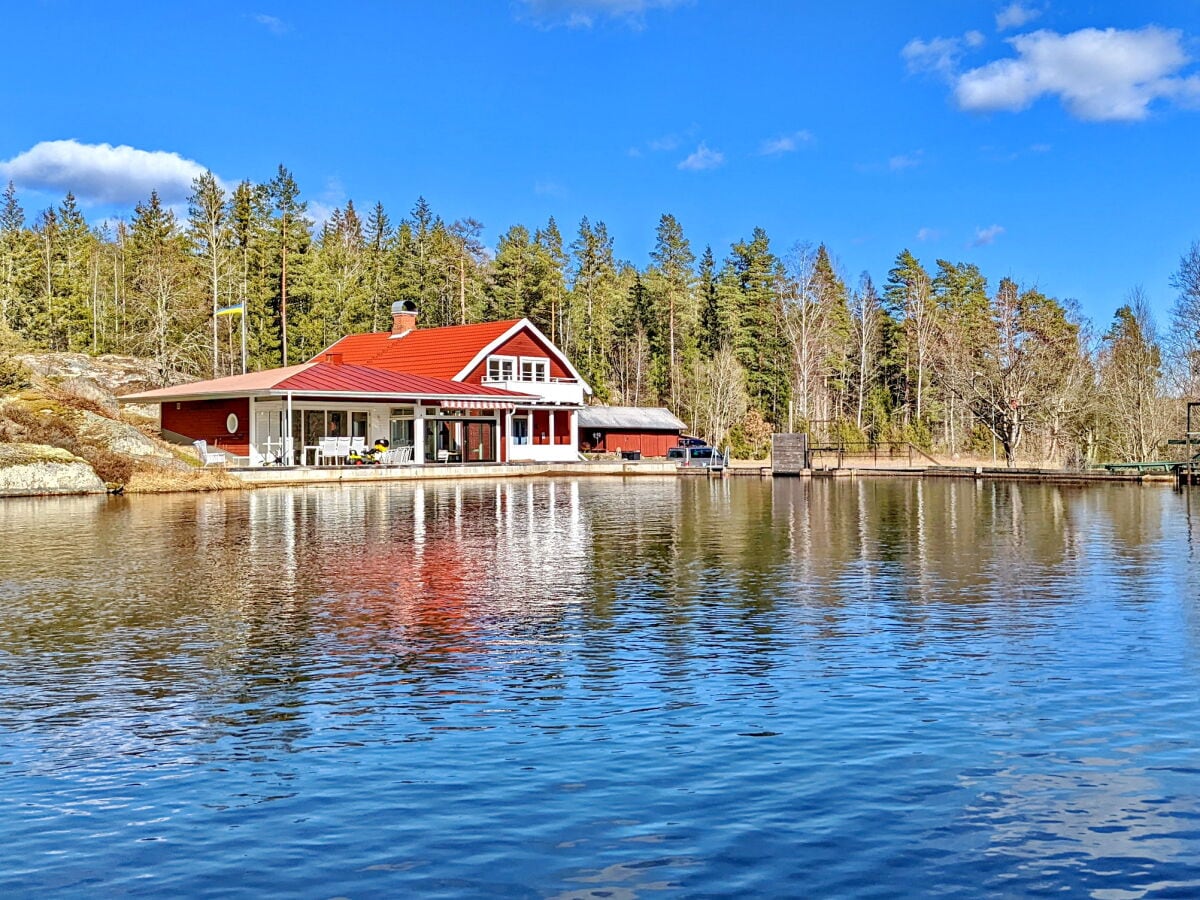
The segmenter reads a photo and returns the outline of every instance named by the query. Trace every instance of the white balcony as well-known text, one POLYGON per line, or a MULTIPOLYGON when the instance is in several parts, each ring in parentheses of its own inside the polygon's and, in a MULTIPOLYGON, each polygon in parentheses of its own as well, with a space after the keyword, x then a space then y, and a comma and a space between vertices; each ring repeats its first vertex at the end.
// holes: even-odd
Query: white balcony
POLYGON ((514 392, 533 395, 549 402, 583 405, 583 386, 578 380, 552 379, 548 381, 525 381, 513 379, 490 379, 485 377, 481 383, 487 386, 514 392))
POLYGON ((515 444, 510 441, 507 456, 508 460, 515 462, 522 461, 544 462, 567 461, 573 461, 579 458, 576 448, 569 444, 515 444))

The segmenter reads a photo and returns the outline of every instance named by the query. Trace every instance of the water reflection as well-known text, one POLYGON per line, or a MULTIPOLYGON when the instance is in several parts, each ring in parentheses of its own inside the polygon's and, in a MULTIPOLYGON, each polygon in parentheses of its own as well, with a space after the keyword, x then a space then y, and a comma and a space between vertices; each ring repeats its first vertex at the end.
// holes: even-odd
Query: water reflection
POLYGON ((0 764, 8 776, 1 800, 0 889, 23 894, 49 886, 187 894, 220 877, 247 893, 377 893, 641 896, 666 892, 847 895, 903 892, 915 884, 1000 893, 1194 890, 1200 883, 1192 824, 1200 814, 1196 734, 1200 662, 1188 495, 1142 487, 1083 488, 972 480, 630 480, 433 483, 162 497, 16 500, 0 506, 0 764), (174 863, 146 849, 159 841, 177 849, 174 863), (57 854, 63 844, 93 848, 70 859, 57 854))

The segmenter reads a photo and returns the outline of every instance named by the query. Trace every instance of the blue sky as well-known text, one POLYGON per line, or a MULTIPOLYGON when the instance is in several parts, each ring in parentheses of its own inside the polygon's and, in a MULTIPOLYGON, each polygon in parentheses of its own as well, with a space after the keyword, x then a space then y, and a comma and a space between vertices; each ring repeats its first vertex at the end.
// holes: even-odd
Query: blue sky
POLYGON ((697 251, 710 243, 718 256, 760 224, 781 253, 797 242, 826 242, 849 281, 865 270, 881 283, 899 250, 908 247, 931 267, 938 257, 978 263, 993 285, 1004 275, 1080 304, 1102 328, 1131 288, 1141 285, 1163 320, 1173 298, 1168 279, 1191 242, 1200 238, 1200 178, 1195 176, 1200 120, 1200 4, 1187 2, 817 2, 775 0, 455 0, 434 4, 408 0, 178 4, 28 0, 5 10, 6 51, 1 60, 0 178, 12 178, 30 215, 73 189, 92 216, 126 214, 151 186, 179 202, 193 173, 209 167, 226 182, 269 179, 280 161, 291 169, 316 213, 352 198, 361 209, 380 199, 397 219, 423 194, 446 220, 472 216, 484 222, 490 245, 512 223, 536 227, 554 214, 569 239, 582 215, 608 223, 619 256, 644 266, 660 214, 676 214, 697 251))

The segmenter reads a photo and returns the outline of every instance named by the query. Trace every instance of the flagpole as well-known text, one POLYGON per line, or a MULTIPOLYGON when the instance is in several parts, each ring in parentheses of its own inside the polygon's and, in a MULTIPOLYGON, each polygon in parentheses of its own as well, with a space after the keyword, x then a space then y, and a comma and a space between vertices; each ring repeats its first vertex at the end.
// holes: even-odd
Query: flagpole
POLYGON ((243 300, 243 307, 240 315, 241 323, 241 349, 242 375, 246 374, 247 368, 246 333, 246 315, 245 306, 243 300))

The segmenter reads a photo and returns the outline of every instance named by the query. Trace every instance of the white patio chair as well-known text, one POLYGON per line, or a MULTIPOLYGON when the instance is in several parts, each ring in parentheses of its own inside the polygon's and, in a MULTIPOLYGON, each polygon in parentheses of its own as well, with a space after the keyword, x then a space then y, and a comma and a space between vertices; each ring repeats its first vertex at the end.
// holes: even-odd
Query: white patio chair
POLYGON ((361 436, 355 436, 350 438, 349 452, 353 453, 357 451, 360 455, 366 450, 366 438, 361 436))
POLYGON ((323 464, 327 458, 333 458, 335 453, 337 439, 330 437, 320 437, 317 442, 317 448, 315 452, 315 465, 319 466, 323 464))
POLYGON ((333 457, 341 464, 345 464, 349 455, 352 439, 349 437, 338 437, 334 439, 333 457))
POLYGON ((396 454, 395 463, 396 465, 412 463, 413 455, 414 448, 411 446, 402 446, 395 449, 396 454))
POLYGON ((212 465, 227 466, 229 459, 225 451, 219 450, 209 450, 206 440, 197 440, 192 443, 197 451, 202 467, 207 467, 212 465))

